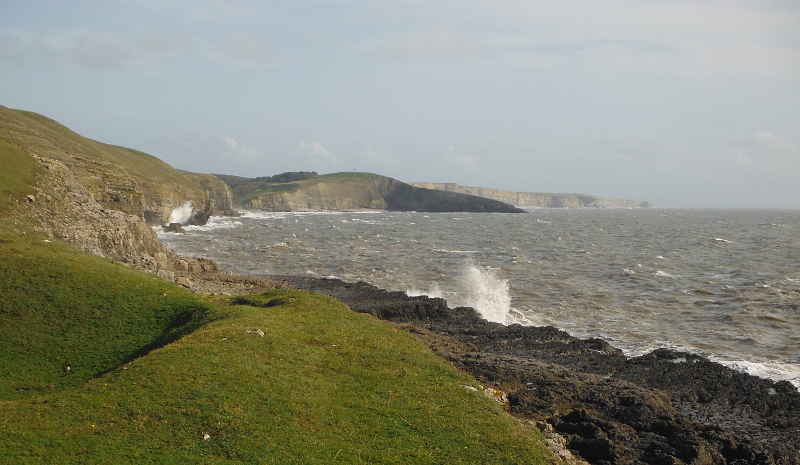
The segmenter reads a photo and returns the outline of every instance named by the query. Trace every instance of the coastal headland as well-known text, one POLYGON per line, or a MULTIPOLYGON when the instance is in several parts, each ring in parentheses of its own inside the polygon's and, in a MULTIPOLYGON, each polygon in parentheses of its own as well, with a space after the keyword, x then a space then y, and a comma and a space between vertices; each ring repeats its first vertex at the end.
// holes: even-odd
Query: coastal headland
MULTIPOLYGON (((377 338, 368 342, 376 357, 344 342, 325 339, 325 327, 294 320, 279 334, 279 321, 262 319, 270 308, 290 315, 301 302, 307 319, 322 307, 338 329, 350 326, 391 339, 392 331, 413 335, 447 363, 472 376, 475 384, 491 388, 509 414, 541 430, 562 456, 597 464, 800 464, 800 394, 794 386, 742 374, 698 356, 663 349, 632 359, 600 339, 579 340, 553 327, 505 326, 485 321, 471 308, 449 308, 444 300, 381 290, 367 284, 294 276, 242 277, 228 275, 208 259, 182 257, 160 244, 152 227, 169 223, 174 212, 191 201, 190 215, 180 220, 202 224, 212 213, 233 213, 235 198, 232 187, 218 177, 181 172, 146 154, 91 141, 42 116, 0 107, 0 153, 14 168, 15 177, 3 177, 2 242, 17 269, 2 270, 10 276, 27 263, 42 279, 33 283, 43 298, 26 308, 2 307, 6 330, 21 331, 10 323, 35 318, 30 308, 60 308, 59 295, 75 296, 70 279, 85 279, 85 303, 103 290, 104 300, 86 306, 111 325, 81 338, 82 328, 56 339, 53 321, 39 322, 39 339, 51 340, 49 349, 25 350, 23 337, 14 350, 31 363, 3 381, 8 389, 3 426, 36 425, 37 413, 58 418, 60 451, 73 440, 102 453, 92 441, 147 441, 173 430, 186 445, 229 460, 255 460, 254 452, 272 446, 252 440, 252 432, 237 425, 259 428, 270 422, 248 412, 274 396, 293 427, 321 440, 341 429, 337 420, 308 416, 319 386, 340 394, 348 389, 325 381, 335 379, 361 390, 358 377, 383 373, 384 363, 410 370, 431 362, 412 357, 413 344, 390 339, 405 355, 388 359, 377 338), (127 310, 132 320, 116 321, 124 300, 138 302, 137 287, 146 292, 148 333, 125 346, 117 338, 101 339, 136 324, 138 304, 127 310), (284 373, 281 362, 300 353, 313 359, 292 358, 291 378, 316 382, 286 393, 264 373, 284 373), (383 322, 379 325, 351 317, 332 301, 293 293, 287 287, 335 297, 355 313, 369 314, 383 322), (308 325, 314 328, 295 337, 294 354, 278 352, 280 335, 298 332, 308 325), (47 359, 46 352, 68 351, 88 363, 67 365, 63 359, 47 359), (124 397, 132 391, 153 400, 120 404, 121 397, 102 397, 107 390, 124 397), (237 388, 235 394, 203 389, 222 378, 237 388), (94 360, 107 344, 115 345, 114 357, 98 363, 94 360), (106 259, 84 260, 60 241, 106 259), (230 371, 252 377, 256 390, 225 374, 230 371), (24 378, 37 367, 59 368, 40 378, 24 378), (261 370, 256 359, 242 360, 241 349, 270 361, 261 370), (80 419, 79 408, 101 404, 102 410, 80 419), (273 322, 275 333, 260 336, 255 325, 273 322), (172 404, 166 388, 186 395, 172 404), (162 300, 170 303, 168 318, 160 319, 162 300), (318 364, 319 358, 333 355, 337 365, 318 364), (366 367, 337 378, 350 364, 366 367), (133 274, 116 262, 147 272, 133 274), (86 393, 63 390, 86 385, 86 393), (89 262, 97 272, 81 274, 89 262), (73 268, 61 273, 57 270, 62 262, 73 268), (117 292, 113 282, 131 284, 117 292), (112 312, 104 299, 116 299, 112 312), (47 269, 35 265, 42 256, 47 269), (225 348, 229 340, 242 348, 225 348)), ((346 412, 373 425, 373 435, 383 441, 398 430, 420 442, 428 431, 425 418, 449 419, 438 410, 446 393, 417 409, 389 384, 377 397, 357 401, 350 397, 336 397, 353 409, 346 412)), ((29 426, 0 441, 8 451, 41 433, 41 427, 29 426)), ((454 385, 473 383, 438 368, 414 375, 422 379, 434 372, 454 385)), ((489 428, 464 434, 476 440, 457 447, 468 458, 489 428)), ((405 463, 433 463, 419 446, 405 463)), ((315 192, 312 179, 276 184, 300 184, 295 192, 315 192)), ((359 181, 381 186, 388 178, 356 174, 359 181)), ((32 445, 24 451, 34 462, 48 446, 32 445)), ((32 278, 22 273, 9 289, 25 289, 32 278)), ((488 417, 501 419, 496 407, 478 407, 488 417)), ((498 457, 491 463, 514 463, 514 458, 498 457)), ((414 200, 417 191, 395 186, 414 200)), ((475 404, 460 389, 456 398, 475 404)), ((400 381, 404 371, 385 371, 400 381)), ((363 450, 345 450, 355 460, 363 450)), ((15 360, 3 359, 8 373, 15 360)), ((510 435, 524 434, 506 424, 510 435)), ((74 319, 80 307, 64 313, 74 319)), ((325 449, 331 458, 343 452, 325 449)), ((541 456, 530 463, 549 463, 541 456)), ((286 186, 265 188, 288 192, 286 186)), ((422 205, 438 197, 422 197, 422 205)), ((413 389, 434 389, 435 383, 413 389)), ((404 463, 401 456, 388 463, 404 463)))

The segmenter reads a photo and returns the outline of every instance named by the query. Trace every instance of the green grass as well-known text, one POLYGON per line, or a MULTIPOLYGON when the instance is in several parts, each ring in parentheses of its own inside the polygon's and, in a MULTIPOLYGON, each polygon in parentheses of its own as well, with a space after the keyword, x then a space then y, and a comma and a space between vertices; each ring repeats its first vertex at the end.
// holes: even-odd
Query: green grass
POLYGON ((293 290, 209 300, 152 276, 83 253, 65 245, 0 228, 0 408, 0 463, 283 463, 486 464, 549 463, 537 433, 511 419, 493 401, 463 387, 476 382, 435 355, 417 339, 367 315, 354 313, 332 298, 293 290), (246 332, 258 327, 266 336, 246 332))
POLYGON ((35 161, 26 153, 10 144, 0 137, 0 166, 4 167, 0 171, 0 215, 7 215, 16 201, 21 201, 27 195, 35 193, 31 186, 35 180, 38 169, 35 161))
POLYGON ((62 243, 45 241, 29 234, 22 236, 6 229, 0 230, 0 335, 0 399, 14 399, 79 385, 90 379, 116 367, 155 344, 166 342, 199 324, 210 305, 195 294, 154 277, 79 251, 62 243))

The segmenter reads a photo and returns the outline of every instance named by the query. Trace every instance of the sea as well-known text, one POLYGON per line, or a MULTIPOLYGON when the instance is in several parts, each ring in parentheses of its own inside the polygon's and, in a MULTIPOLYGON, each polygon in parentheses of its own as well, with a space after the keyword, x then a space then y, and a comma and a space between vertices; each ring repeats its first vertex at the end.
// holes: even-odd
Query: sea
POLYGON ((381 288, 447 299, 449 306, 475 307, 485 319, 501 323, 557 327, 579 338, 599 337, 633 357, 664 347, 700 354, 737 370, 778 381, 787 380, 800 388, 800 210, 707 210, 650 208, 646 209, 529 209, 523 214, 386 212, 382 211, 269 213, 265 212, 241 212, 241 217, 213 217, 206 226, 187 226, 185 234, 158 232, 161 241, 180 254, 214 259, 224 269, 243 275, 305 275, 366 282, 381 288))

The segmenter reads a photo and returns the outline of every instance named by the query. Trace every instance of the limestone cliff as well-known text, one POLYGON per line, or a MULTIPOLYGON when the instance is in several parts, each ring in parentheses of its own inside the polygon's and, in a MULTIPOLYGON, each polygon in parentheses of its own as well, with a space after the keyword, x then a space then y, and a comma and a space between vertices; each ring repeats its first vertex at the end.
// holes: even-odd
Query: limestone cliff
POLYGON ((337 173, 328 175, 318 176, 298 182, 271 184, 236 201, 245 209, 272 211, 328 210, 337 211, 368 209, 403 211, 448 212, 492 212, 517 213, 523 211, 503 202, 465 194, 439 191, 415 187, 388 177, 367 173, 337 173))
POLYGON ((516 192, 477 187, 463 186, 453 183, 423 183, 415 182, 410 184, 414 186, 451 192, 463 193, 498 200, 519 207, 564 208, 644 208, 651 207, 649 202, 607 198, 576 194, 560 194, 516 192))
POLYGON ((107 209, 119 211, 140 217, 153 226, 167 222, 172 211, 186 202, 192 202, 193 209, 192 221, 203 225, 214 211, 231 210, 232 195, 228 186, 211 175, 197 175, 177 170, 155 157, 135 150, 101 143, 82 137, 55 121, 34 113, 0 107, 0 136, 8 143, 39 159, 58 161, 68 168, 77 181, 86 188, 95 201, 107 209))
POLYGON ((45 235, 68 242, 88 252, 122 262, 137 268, 151 271, 172 280, 177 272, 192 272, 216 269, 216 265, 208 260, 180 257, 161 243, 151 225, 166 223, 173 209, 188 201, 196 205, 191 219, 197 223, 204 223, 217 204, 230 209, 232 197, 229 187, 212 176, 180 172, 154 157, 132 150, 99 143, 82 137, 54 121, 37 114, 0 107, 0 137, 4 146, 25 154, 38 163, 40 174, 31 194, 17 211, 17 215, 45 235))

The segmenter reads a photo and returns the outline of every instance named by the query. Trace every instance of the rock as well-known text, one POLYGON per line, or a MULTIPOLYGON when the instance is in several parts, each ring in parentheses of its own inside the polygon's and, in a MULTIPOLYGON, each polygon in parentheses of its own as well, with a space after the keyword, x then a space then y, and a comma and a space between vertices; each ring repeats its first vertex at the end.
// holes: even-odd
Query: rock
POLYGON ((192 286, 192 281, 182 276, 180 276, 176 278, 175 282, 180 285, 186 288, 191 288, 192 286))
POLYGON ((505 392, 490 387, 486 387, 483 392, 486 396, 494 400, 501 405, 506 405, 508 402, 508 398, 505 392))
POLYGON ((28 202, 34 202, 36 201, 36 197, 33 195, 28 195, 26 198, 28 202))
POLYGON ((265 333, 260 329, 249 329, 245 332, 248 334, 256 334, 260 336, 261 337, 265 337, 265 333))
POLYGON ((174 272, 162 269, 161 269, 157 271, 156 275, 160 278, 165 280, 174 282, 175 280, 175 276, 174 272))
POLYGON ((163 225, 164 232, 184 233, 186 232, 181 223, 169 223, 168 225, 164 226, 163 225))

